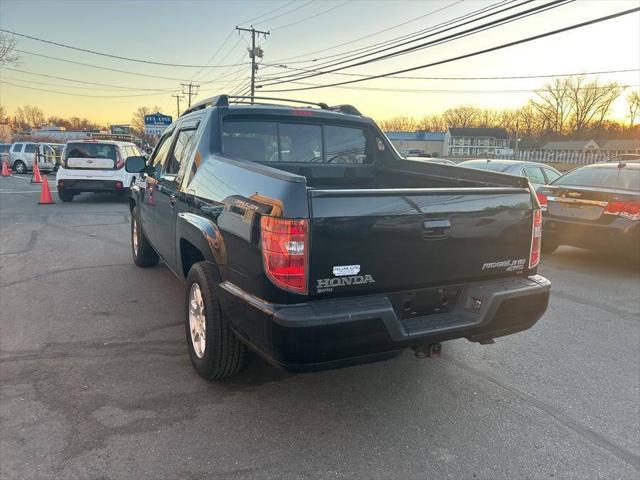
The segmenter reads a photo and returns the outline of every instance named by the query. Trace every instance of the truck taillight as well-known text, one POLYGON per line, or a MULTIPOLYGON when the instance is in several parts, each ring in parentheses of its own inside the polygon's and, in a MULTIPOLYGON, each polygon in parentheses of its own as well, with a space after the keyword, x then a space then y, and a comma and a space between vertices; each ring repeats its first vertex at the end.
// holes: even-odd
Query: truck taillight
POLYGON ((542 211, 539 209, 534 209, 533 213, 532 230, 532 235, 530 252, 529 265, 529 269, 533 268, 538 265, 540 258, 541 247, 542 227, 542 211))
POLYGON ((308 236, 308 220, 295 220, 264 216, 261 219, 262 258, 265 270, 271 281, 279 287, 293 292, 303 294, 307 294, 308 256, 308 249, 309 245, 308 236))
POLYGON ((540 205, 541 209, 543 212, 547 211, 548 205, 548 201, 547 196, 541 193, 537 192, 536 195, 540 205))
POLYGON ((633 202, 613 201, 608 203, 604 211, 605 214, 613 215, 617 215, 633 220, 640 220, 640 202, 633 202))

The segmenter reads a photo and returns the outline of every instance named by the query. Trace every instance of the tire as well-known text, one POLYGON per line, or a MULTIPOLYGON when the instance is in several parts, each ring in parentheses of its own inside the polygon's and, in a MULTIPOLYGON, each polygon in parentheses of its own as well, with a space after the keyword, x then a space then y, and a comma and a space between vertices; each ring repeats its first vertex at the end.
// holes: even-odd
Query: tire
POLYGON ((13 169, 19 174, 23 174, 27 173, 27 167, 25 163, 20 160, 18 160, 13 164, 13 169))
POLYGON ((542 253, 547 254, 552 254, 556 251, 559 246, 559 244, 554 242, 549 241, 545 241, 543 237, 541 248, 542 253))
POLYGON ((137 207, 133 207, 131 214, 131 225, 132 253, 133 261, 136 266, 144 268, 156 266, 159 261, 159 256, 148 241, 142 230, 139 219, 138 211, 137 207))
POLYGON ((70 202, 72 201, 74 196, 75 196, 73 193, 63 189, 62 190, 58 190, 58 196, 62 202, 70 202))
POLYGON ((246 347, 236 336, 231 329, 229 322, 214 294, 214 288, 217 276, 214 266, 204 261, 193 265, 187 276, 185 302, 185 330, 191 363, 199 375, 208 380, 217 380, 230 377, 239 372, 244 365, 246 351, 246 347), (204 333, 204 339, 194 345, 200 337, 198 330, 204 333), (198 326, 199 321, 204 323, 204 328, 198 326), (192 335, 192 326, 195 333, 192 335))

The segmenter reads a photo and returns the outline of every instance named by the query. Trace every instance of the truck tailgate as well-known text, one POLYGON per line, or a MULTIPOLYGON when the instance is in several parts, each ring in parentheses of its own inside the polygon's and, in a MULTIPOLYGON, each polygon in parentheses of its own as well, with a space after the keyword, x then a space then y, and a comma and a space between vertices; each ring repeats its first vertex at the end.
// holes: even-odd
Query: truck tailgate
POLYGON ((310 280, 309 295, 322 297, 424 288, 485 279, 526 271, 531 246, 533 204, 530 191, 525 188, 498 187, 494 188, 353 190, 310 190, 311 219, 310 280))

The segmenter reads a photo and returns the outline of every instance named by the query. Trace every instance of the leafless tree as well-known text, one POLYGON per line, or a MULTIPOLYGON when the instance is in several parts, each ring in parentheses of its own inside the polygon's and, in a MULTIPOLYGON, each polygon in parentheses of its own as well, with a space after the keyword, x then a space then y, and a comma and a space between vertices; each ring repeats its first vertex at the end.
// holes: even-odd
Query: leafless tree
POLYGON ((572 112, 572 105, 569 86, 569 80, 565 79, 554 79, 553 81, 546 84, 543 89, 537 92, 537 99, 532 101, 531 103, 541 117, 543 129, 549 130, 556 134, 561 134, 565 133, 570 116, 572 112))
POLYGON ((444 111, 443 116, 444 120, 448 128, 464 128, 476 126, 480 116, 480 109, 470 105, 463 105, 444 111))
POLYGON ((622 92, 622 88, 617 82, 600 85, 597 80, 591 82, 587 82, 584 77, 576 77, 566 81, 565 85, 567 87, 571 104, 572 115, 571 119, 573 134, 579 134, 585 130, 593 123, 597 125, 601 124, 610 111, 611 106, 615 100, 619 97, 622 92))
POLYGON ((381 128, 385 131, 395 131, 410 132, 418 130, 418 122, 414 119, 410 117, 396 117, 386 120, 382 120, 380 123, 381 128))
POLYGON ((629 114, 629 123, 630 129, 634 129, 635 122, 640 116, 640 90, 635 90, 630 93, 627 97, 627 101, 629 114))
POLYGON ((418 129, 423 130, 434 132, 443 132, 447 130, 447 126, 442 115, 436 114, 424 116, 418 123, 418 129))
POLYGON ((22 131, 40 127, 45 123, 45 116, 41 109, 35 106, 26 105, 22 107, 18 107, 12 120, 12 128, 16 131, 22 131))
POLYGON ((144 133, 144 116, 160 111, 160 107, 156 105, 152 107, 143 106, 139 107, 133 114, 131 122, 131 129, 138 134, 143 135, 144 133))
POLYGON ((0 31, 0 66, 7 65, 14 65, 18 64, 19 60, 19 56, 16 50, 17 41, 13 35, 10 35, 0 31))

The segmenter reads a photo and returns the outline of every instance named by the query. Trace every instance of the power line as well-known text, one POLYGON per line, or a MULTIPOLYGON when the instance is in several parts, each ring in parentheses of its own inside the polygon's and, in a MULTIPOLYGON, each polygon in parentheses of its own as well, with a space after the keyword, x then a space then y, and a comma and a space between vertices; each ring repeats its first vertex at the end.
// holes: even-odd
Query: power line
POLYGON ((528 37, 470 53, 430 63, 408 68, 398 70, 382 74, 374 75, 364 78, 351 80, 318 86, 290 89, 264 90, 266 92, 275 92, 309 90, 351 84, 408 72, 431 67, 448 63, 485 54, 551 36, 613 19, 640 11, 640 7, 627 10, 583 22, 540 34, 528 37))
MULTIPOLYGON (((206 63, 206 65, 209 65, 213 60, 220 52, 224 47, 233 34, 235 30, 231 30, 228 35, 222 43, 221 45, 209 59, 206 63)), ((195 78, 199 76, 204 69, 205 68, 201 69, 193 76, 191 80, 195 80, 195 78)))
MULTIPOLYGON (((483 13, 489 12, 507 4, 515 3, 518 0, 502 0, 496 3, 468 13, 448 20, 427 28, 423 29, 388 40, 371 44, 370 45, 322 57, 313 58, 309 60, 303 60, 288 62, 290 64, 313 63, 317 66, 325 65, 330 62, 314 63, 320 60, 335 58, 342 60, 355 56, 363 52, 372 52, 371 55, 379 48, 386 46, 393 46, 408 39, 413 39, 408 42, 417 41, 417 36, 433 31, 439 28, 446 27, 470 18, 472 19, 469 23, 482 19, 480 18, 473 19, 483 13)), ((493 15, 531 2, 534 0, 525 0, 524 2, 492 14, 493 15)), ((439 12, 457 4, 455 3, 432 12, 431 14, 439 12)), ((275 60, 275 62, 281 62, 285 60, 275 60)), ((449 30, 455 28, 453 25, 449 30)), ((347 44, 352 42, 345 42, 347 44)))
MULTIPOLYGON (((549 78, 587 75, 625 73, 640 71, 639 68, 633 69, 609 70, 570 73, 527 75, 501 76, 475 77, 436 77, 414 76, 390 76, 386 78, 398 79, 421 80, 501 80, 524 79, 549 78)), ((283 65, 262 64, 262 65, 280 68, 284 68, 296 71, 309 72, 316 72, 322 70, 314 69, 305 69, 298 67, 290 67, 283 65)), ((369 77, 365 74, 361 74, 344 72, 333 72, 332 75, 337 75, 353 77, 369 77)), ((262 77, 267 81, 271 77, 262 77)))
POLYGON ((124 90, 151 91, 170 91, 174 89, 165 89, 139 88, 129 87, 104 83, 92 82, 85 81, 64 77, 57 76, 12 68, 4 66, 3 65, 2 69, 30 75, 50 78, 72 82, 89 85, 111 87, 124 90))
MULTIPOLYGON (((282 62, 303 57, 317 53, 320 53, 354 43, 386 32, 400 27, 440 12, 450 8, 463 2, 465 0, 458 0, 450 4, 422 15, 375 32, 352 40, 321 49, 313 51, 307 53, 278 60, 278 62, 282 62)), ((337 56, 342 54, 336 54, 337 56)))
POLYGON ((79 89, 108 91, 123 92, 132 91, 130 92, 141 91, 146 91, 159 93, 172 91, 169 89, 147 89, 125 88, 120 87, 110 88, 96 88, 96 86, 84 86, 54 83, 44 82, 21 78, 3 75, 3 79, 11 80, 21 82, 27 82, 30 84, 36 84, 40 85, 57 87, 79 89))
MULTIPOLYGON (((517 93, 532 93, 545 91, 545 88, 527 89, 493 89, 495 90, 479 89, 472 90, 464 89, 427 89, 405 88, 368 87, 360 86, 355 87, 347 86, 338 86, 334 88, 356 90, 403 93, 449 93, 466 94, 470 93, 475 94, 517 93)), ((607 89, 607 86, 602 86, 590 87, 578 87, 577 90, 592 89, 607 89)), ((625 84, 619 85, 622 89, 639 86, 640 84, 625 84)), ((306 82, 290 82, 296 84, 318 86, 320 85, 306 82)))
POLYGON ((500 10, 446 29, 442 31, 429 34, 394 46, 383 48, 374 53, 364 54, 349 60, 338 61, 325 66, 325 68, 337 67, 331 70, 324 70, 306 75, 285 75, 279 78, 295 77, 289 80, 271 81, 264 86, 286 83, 291 80, 300 80, 375 62, 389 58, 409 53, 436 45, 456 40, 463 37, 501 26, 531 15, 537 14, 552 8, 556 8, 575 0, 554 0, 548 3, 544 4, 500 18, 490 21, 484 24, 474 26, 462 31, 420 44, 411 46, 379 56, 341 67, 336 66, 355 60, 359 60, 372 55, 377 54, 435 36, 499 13, 518 7, 532 0, 527 0, 526 2, 500 10))
MULTIPOLYGON (((181 81, 187 81, 183 78, 160 76, 135 72, 107 67, 75 61, 27 51, 16 49, 16 52, 28 55, 40 57, 62 62, 103 70, 143 77, 166 80, 181 81)), ((225 76, 220 76, 208 81, 200 83, 212 83, 227 77, 225 76)), ((249 63, 244 63, 243 65, 249 65, 249 63)))
MULTIPOLYGON (((496 3, 489 6, 440 23, 428 28, 389 40, 336 55, 331 55, 324 58, 333 58, 335 59, 313 64, 313 68, 318 69, 327 68, 374 55, 438 35, 454 30, 458 28, 521 6, 534 1, 532 0, 524 0, 523 2, 503 8, 502 7, 506 5, 515 3, 518 0, 508 0, 496 3)), ((296 77, 296 74, 285 74, 274 78, 274 80, 283 79, 290 77, 296 77)), ((309 63, 300 61, 292 63, 309 63)), ((298 75, 297 78, 304 78, 298 75)), ((474 28, 481 28, 477 26, 474 28)))
POLYGON ((45 92, 79 97, 102 98, 123 98, 132 97, 155 96, 164 95, 167 93, 156 93, 138 94, 116 95, 93 95, 83 94, 64 92, 59 91, 26 86, 17 84, 3 80, 0 80, 0 83, 2 83, 16 87, 21 88, 45 92))
POLYGON ((280 6, 256 17, 251 18, 251 19, 240 22, 238 23, 243 24, 249 24, 252 22, 265 16, 269 15, 286 7, 290 5, 296 1, 297 0, 291 0, 286 3, 280 6))
POLYGON ((24 38, 69 49, 106 57, 121 60, 154 65, 187 68, 224 68, 232 66, 240 66, 238 65, 204 65, 182 64, 176 64, 164 62, 159 62, 116 55, 92 50, 52 41, 0 28, 0 31, 24 38))
POLYGON ((298 24, 317 17, 323 15, 327 13, 343 6, 350 2, 352 0, 346 0, 346 1, 322 11, 315 14, 293 22, 272 28, 271 30, 273 31, 277 30, 298 24))
MULTIPOLYGON (((285 12, 283 12, 274 16, 258 21, 260 22, 254 23, 257 25, 272 21, 273 19, 288 15, 289 14, 299 10, 305 7, 313 2, 315 0, 310 0, 298 6, 297 7, 285 12)), ((246 23, 248 22, 243 22, 246 23)))

